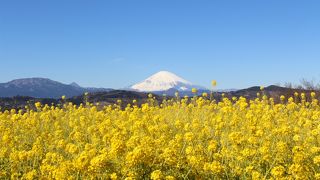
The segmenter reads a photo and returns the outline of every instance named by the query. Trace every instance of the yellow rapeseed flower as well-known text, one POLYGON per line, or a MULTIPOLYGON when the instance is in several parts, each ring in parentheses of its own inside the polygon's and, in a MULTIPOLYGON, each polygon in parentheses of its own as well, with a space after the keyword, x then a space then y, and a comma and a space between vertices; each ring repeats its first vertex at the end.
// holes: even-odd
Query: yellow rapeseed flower
POLYGON ((214 87, 218 86, 217 85, 217 81, 216 80, 212 80, 211 85, 214 87))
POLYGON ((196 94, 198 91, 196 88, 192 88, 192 93, 196 94))
POLYGON ((162 176, 162 172, 159 170, 155 170, 157 171, 153 171, 151 174, 151 179, 154 180, 161 180, 163 175, 162 176))
POLYGON ((117 101, 113 104, 94 106, 92 102, 77 106, 70 103, 51 107, 40 103, 28 104, 28 109, 0 111, 0 156, 1 164, 0 179, 136 179, 222 179, 320 179, 320 175, 317 171, 320 167, 320 148, 317 140, 320 133, 320 102, 315 98, 316 94, 311 94, 311 99, 302 94, 300 99, 298 94, 288 94, 288 102, 284 96, 280 97, 281 101, 260 94, 259 98, 249 99, 242 97, 233 97, 229 99, 228 94, 216 100, 206 97, 207 93, 202 96, 193 98, 168 97, 162 102, 158 102, 153 96, 148 98, 143 105, 138 104, 136 100, 132 100, 133 105, 119 106, 126 101, 117 101))

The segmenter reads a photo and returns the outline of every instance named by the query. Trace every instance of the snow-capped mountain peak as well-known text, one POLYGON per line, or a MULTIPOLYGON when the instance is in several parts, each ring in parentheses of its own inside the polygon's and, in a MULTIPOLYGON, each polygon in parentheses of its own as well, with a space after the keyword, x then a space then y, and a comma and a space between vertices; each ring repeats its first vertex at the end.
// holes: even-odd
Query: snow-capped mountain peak
POLYGON ((131 89, 133 89, 139 91, 147 92, 164 91, 171 89, 175 89, 179 91, 186 91, 190 90, 194 87, 192 83, 178 76, 173 73, 166 71, 160 71, 143 81, 139 83, 132 86, 131 85, 131 89))
POLYGON ((148 81, 158 82, 175 83, 183 83, 191 85, 191 83, 184 79, 178 76, 177 75, 167 71, 161 71, 153 75, 147 79, 145 80, 148 81))

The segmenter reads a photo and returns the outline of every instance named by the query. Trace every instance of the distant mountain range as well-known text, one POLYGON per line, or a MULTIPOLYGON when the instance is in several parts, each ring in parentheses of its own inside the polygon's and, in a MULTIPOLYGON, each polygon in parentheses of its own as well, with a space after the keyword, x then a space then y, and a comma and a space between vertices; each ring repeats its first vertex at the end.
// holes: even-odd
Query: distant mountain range
MULTIPOLYGON (((62 103, 60 98, 63 95, 67 96, 67 101, 79 105, 88 101, 91 103, 99 103, 102 108, 102 106, 117 103, 118 99, 122 101, 122 106, 124 107, 128 104, 132 103, 133 100, 137 100, 137 104, 140 105, 143 103, 148 102, 148 94, 152 93, 156 99, 160 102, 165 98, 162 94, 166 94, 169 98, 175 95, 178 91, 181 97, 187 95, 190 97, 194 95, 191 91, 193 87, 198 89, 197 95, 200 96, 204 92, 211 92, 208 89, 194 84, 172 73, 166 71, 162 71, 153 75, 145 80, 130 87, 125 90, 115 90, 108 88, 88 88, 82 87, 76 83, 66 84, 44 78, 31 78, 19 79, 4 83, 0 83, 0 111, 12 109, 22 109, 26 106, 32 105, 35 102, 40 102, 43 104, 53 104, 57 105, 62 103), (84 92, 89 92, 88 96, 84 98, 84 92)), ((303 92, 307 94, 307 99, 311 92, 311 91, 306 90, 286 88, 272 85, 273 86, 266 87, 262 92, 258 86, 257 86, 239 90, 232 89, 228 90, 216 90, 213 94, 214 98, 219 101, 224 97, 244 97, 251 100, 257 98, 257 93, 263 94, 268 96, 274 98, 275 102, 279 102, 281 94, 291 98, 295 92, 303 92)))
POLYGON ((44 78, 26 78, 22 79, 18 79, 5 83, 0 83, 0 97, 26 96, 38 98, 59 98, 63 95, 70 97, 77 96, 82 94, 86 92, 107 92, 113 90, 106 88, 87 88, 79 86, 77 83, 65 84, 59 82, 44 78))
MULTIPOLYGON (((128 104, 132 104, 133 100, 137 100, 138 105, 148 102, 148 93, 131 91, 117 90, 111 90, 113 91, 97 92, 89 93, 88 97, 84 97, 84 95, 75 96, 71 97, 66 100, 67 102, 71 102, 76 105, 80 105, 82 103, 89 102, 94 104, 99 103, 99 107, 101 108, 105 105, 110 105, 116 103, 118 103, 117 100, 121 100, 123 102, 121 104, 123 108, 128 104)), ((257 97, 257 93, 264 94, 270 98, 272 97, 276 103, 280 102, 280 96, 283 95, 286 97, 293 97, 295 92, 302 93, 302 92, 306 93, 307 100, 311 100, 310 99, 311 90, 304 90, 287 88, 276 86, 270 86, 265 88, 263 93, 258 86, 253 87, 236 91, 226 92, 214 92, 214 99, 221 102, 223 93, 225 97, 231 98, 232 97, 244 97, 249 100, 253 100, 257 97)), ((16 96, 14 97, 0 98, 0 111, 8 110, 13 109, 24 109, 25 106, 33 106, 35 102, 39 102, 50 105, 53 104, 58 105, 62 103, 61 99, 53 98, 37 98, 21 96, 16 96)), ((166 97, 155 95, 154 96, 160 103, 166 97)), ((316 90, 318 100, 320 97, 320 92, 316 90)))
MULTIPOLYGON (((82 87, 74 82, 70 84, 66 84, 55 81, 45 78, 24 78, 22 79, 18 79, 5 83, 0 83, 0 97, 4 97, 25 96, 37 98, 59 98, 63 95, 69 97, 78 96, 86 92, 108 92, 114 89, 106 88, 93 88, 82 87)), ((152 93, 157 95, 161 95, 165 94, 168 96, 174 96, 177 90, 181 96, 189 95, 190 96, 194 94, 191 92, 192 88, 197 88, 199 93, 206 92, 210 92, 207 88, 194 84, 178 76, 173 73, 166 71, 160 71, 143 81, 127 88, 121 89, 123 90, 141 92, 152 93)))
MULTIPOLYGON (((108 88, 90 88, 82 87, 76 83, 66 84, 44 78, 26 78, 14 80, 6 83, 0 83, 0 98, 20 96, 38 98, 47 98, 58 99, 64 95, 70 98, 80 96, 87 92, 92 93, 96 93, 96 97, 101 96, 105 96, 106 91, 111 93, 115 90, 108 88)), ((174 96, 178 91, 181 97, 186 95, 190 96, 195 95, 191 92, 193 87, 198 89, 198 95, 200 95, 204 92, 211 92, 207 88, 194 84, 168 71, 160 71, 143 81, 121 91, 123 97, 128 96, 137 95, 137 94, 145 96, 145 94, 151 93, 160 96, 164 94, 168 96, 174 96)), ((256 93, 260 91, 260 87, 251 87, 251 88, 239 90, 234 89, 226 90, 216 90, 215 94, 220 96, 223 92, 230 97, 234 96, 239 97, 241 96, 249 98, 255 97, 256 93)), ((293 91, 300 91, 295 89, 285 88, 277 86, 270 86, 265 88, 265 93, 271 97, 275 97, 281 94, 287 95, 291 95, 293 91)))

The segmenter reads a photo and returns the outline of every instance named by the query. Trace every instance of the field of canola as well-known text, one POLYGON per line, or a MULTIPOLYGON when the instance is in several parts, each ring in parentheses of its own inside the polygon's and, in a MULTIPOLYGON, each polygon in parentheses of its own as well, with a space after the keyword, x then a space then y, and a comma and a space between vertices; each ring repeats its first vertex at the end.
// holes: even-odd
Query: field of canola
POLYGON ((89 104, 78 107, 66 102, 63 107, 51 107, 37 103, 37 109, 25 112, 12 110, 0 113, 0 179, 136 179, 275 179, 320 179, 320 105, 313 92, 311 95, 312 99, 307 103, 305 94, 296 94, 290 98, 281 97, 282 103, 275 104, 272 98, 268 98, 262 94, 255 100, 249 101, 244 98, 225 98, 218 102, 209 100, 208 94, 191 99, 185 98, 164 101, 161 105, 157 105, 154 99, 150 96, 149 102, 139 107, 134 102, 125 109, 119 108, 119 104, 100 109, 89 104))

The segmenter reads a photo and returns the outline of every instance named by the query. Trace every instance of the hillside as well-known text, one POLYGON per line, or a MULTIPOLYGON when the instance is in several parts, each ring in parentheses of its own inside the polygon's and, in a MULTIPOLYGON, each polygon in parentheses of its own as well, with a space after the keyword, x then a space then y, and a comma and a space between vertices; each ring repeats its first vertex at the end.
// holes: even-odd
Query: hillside
MULTIPOLYGON (((102 106, 105 105, 109 105, 117 103, 117 100, 121 100, 123 108, 128 104, 132 104, 132 100, 137 100, 137 104, 140 105, 148 101, 148 93, 132 91, 118 90, 114 90, 107 92, 96 92, 90 93, 86 98, 84 95, 76 96, 67 99, 66 102, 71 102, 76 105, 80 105, 81 103, 85 103, 87 97, 87 102, 94 103, 98 103, 102 106)), ((222 94, 229 98, 236 97, 244 97, 250 100, 257 98, 257 93, 264 94, 270 97, 274 98, 275 102, 280 102, 279 100, 281 95, 288 97, 292 96, 293 98, 295 92, 302 93, 306 93, 308 99, 309 95, 312 91, 308 90, 303 90, 286 88, 272 85, 273 86, 266 87, 262 93, 259 86, 249 88, 236 91, 228 92, 214 92, 214 96, 217 101, 221 101, 222 94)), ((15 109, 22 109, 26 106, 33 106, 34 102, 39 102, 50 105, 53 104, 61 104, 61 99, 47 98, 36 98, 24 96, 16 96, 14 97, 0 98, 0 106, 2 110, 15 109)), ((157 100, 161 102, 165 97, 153 94, 153 97, 157 100)), ((198 96, 200 97, 202 92, 198 92, 198 96)), ((317 97, 319 98, 319 93, 317 93, 317 97)), ((173 98, 168 96, 167 98, 173 98)))

